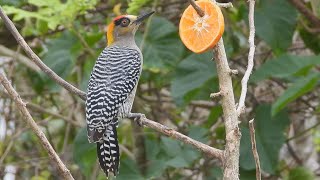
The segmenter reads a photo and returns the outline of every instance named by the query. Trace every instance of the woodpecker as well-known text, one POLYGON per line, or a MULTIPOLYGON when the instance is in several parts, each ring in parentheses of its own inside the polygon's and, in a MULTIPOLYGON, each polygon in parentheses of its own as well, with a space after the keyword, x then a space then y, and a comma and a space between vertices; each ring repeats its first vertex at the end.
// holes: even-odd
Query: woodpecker
POLYGON ((142 114, 138 113, 131 113, 132 106, 134 99, 139 78, 142 70, 143 58, 142 54, 135 42, 134 37, 139 26, 143 21, 154 13, 154 11, 139 16, 129 15, 122 15, 117 17, 108 25, 106 34, 107 38, 107 46, 99 56, 95 64, 91 73, 87 89, 86 112, 87 132, 89 143, 97 143, 97 154, 100 166, 108 178, 110 172, 115 176, 119 173, 119 165, 120 155, 116 129, 119 121, 124 118, 141 118, 142 114))

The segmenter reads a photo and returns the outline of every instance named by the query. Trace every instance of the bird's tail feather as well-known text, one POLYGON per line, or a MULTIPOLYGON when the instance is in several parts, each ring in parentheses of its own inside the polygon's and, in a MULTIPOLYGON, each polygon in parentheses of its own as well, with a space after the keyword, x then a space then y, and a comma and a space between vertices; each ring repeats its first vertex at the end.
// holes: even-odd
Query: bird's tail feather
POLYGON ((107 177, 109 174, 109 172, 112 172, 115 177, 118 173, 119 167, 119 160, 120 155, 118 142, 117 137, 116 125, 109 125, 102 139, 98 142, 97 143, 97 153, 100 165, 100 166, 106 175, 107 177))

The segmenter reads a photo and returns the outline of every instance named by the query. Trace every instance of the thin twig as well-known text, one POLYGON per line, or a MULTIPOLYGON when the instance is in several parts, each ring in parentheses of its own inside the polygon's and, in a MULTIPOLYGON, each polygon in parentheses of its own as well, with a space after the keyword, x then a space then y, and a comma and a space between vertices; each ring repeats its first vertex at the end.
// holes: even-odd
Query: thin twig
MULTIPOLYGON (((9 30, 16 38, 18 42, 25 51, 30 58, 35 62, 37 66, 39 66, 42 71, 46 72, 49 77, 67 90, 71 93, 79 96, 81 99, 86 100, 86 94, 82 91, 73 86, 61 78, 50 69, 46 65, 42 63, 41 59, 34 53, 17 30, 12 22, 3 11, 0 6, 0 15, 9 30)), ((223 154, 222 150, 215 148, 209 146, 186 136, 174 130, 163 125, 153 121, 146 118, 141 119, 143 125, 145 125, 161 133, 179 140, 185 143, 193 146, 201 151, 207 155, 211 157, 215 157, 221 160, 223 154)))
POLYGON ((93 57, 96 57, 96 55, 94 51, 88 44, 85 39, 75 27, 71 27, 72 32, 74 32, 74 33, 80 41, 84 47, 87 52, 93 57))
POLYGON ((295 161, 298 165, 302 166, 303 164, 303 162, 298 156, 292 147, 290 143, 291 142, 286 142, 287 148, 288 151, 291 156, 295 161))
POLYGON ((141 124, 153 129, 172 138, 179 140, 185 143, 193 146, 204 153, 210 157, 215 157, 221 160, 223 153, 223 151, 219 149, 214 148, 193 139, 174 130, 173 129, 161 124, 154 121, 150 120, 145 117, 144 117, 140 119, 141 123, 141 124))
POLYGON ((286 142, 288 142, 292 140, 296 139, 304 135, 315 128, 320 125, 320 122, 317 123, 310 127, 304 130, 298 134, 294 136, 287 139, 286 142))
POLYGON ((16 52, 2 45, 0 45, 0 54, 10 57, 15 57, 13 56, 17 57, 14 59, 16 59, 28 67, 37 72, 40 72, 40 68, 34 64, 33 64, 31 60, 24 56, 24 55, 16 53, 16 52))
POLYGON ((234 6, 233 5, 232 2, 224 3, 220 3, 216 2, 216 4, 220 7, 226 8, 230 8, 234 6))
POLYGON ((249 44, 250 48, 248 56, 248 66, 243 78, 241 82, 242 88, 240 97, 239 102, 238 109, 237 107, 237 112, 239 116, 245 111, 245 102, 248 86, 248 82, 253 69, 254 63, 255 44, 254 43, 255 34, 254 17, 254 10, 255 0, 249 0, 249 16, 248 14, 250 32, 249 37, 249 44))
POLYGON ((48 153, 49 156, 54 163, 58 168, 61 175, 64 179, 72 180, 74 179, 71 174, 70 172, 63 163, 49 142, 45 135, 38 126, 28 111, 26 107, 26 105, 22 100, 19 95, 14 89, 6 77, 3 73, 0 73, 0 82, 7 91, 10 96, 12 100, 14 100, 23 117, 28 124, 39 139, 43 147, 48 153))
POLYGON ((254 119, 250 120, 249 123, 250 135, 251 139, 252 151, 255 162, 256 168, 256 178, 257 180, 261 180, 261 172, 259 156, 256 145, 255 134, 254 123, 254 119))
POLYGON ((77 94, 81 99, 85 100, 86 98, 86 93, 83 92, 67 82, 56 74, 56 73, 44 64, 41 60, 32 50, 28 45, 24 39, 20 34, 16 28, 13 23, 4 12, 1 6, 0 7, 0 16, 3 20, 7 28, 15 38, 22 48, 34 63, 45 73, 52 79, 67 90, 73 93, 73 94, 77 94))
POLYGON ((79 123, 80 122, 75 121, 68 117, 63 116, 59 114, 45 109, 38 105, 32 103, 28 103, 26 104, 27 108, 29 108, 35 111, 43 113, 48 114, 54 117, 59 118, 78 127, 82 127, 85 126, 79 123))
POLYGON ((205 14, 205 12, 196 4, 194 0, 189 0, 189 1, 191 5, 195 10, 200 17, 203 17, 205 14))

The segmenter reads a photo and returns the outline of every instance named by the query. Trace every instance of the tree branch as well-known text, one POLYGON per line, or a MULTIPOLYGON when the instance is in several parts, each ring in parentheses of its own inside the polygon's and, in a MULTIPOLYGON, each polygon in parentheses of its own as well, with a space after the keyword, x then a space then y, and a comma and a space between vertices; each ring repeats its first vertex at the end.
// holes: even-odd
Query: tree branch
POLYGON ((312 11, 307 8, 304 4, 303 1, 299 0, 287 0, 299 10, 301 14, 302 14, 312 23, 314 27, 320 27, 320 19, 316 16, 314 15, 312 11))
MULTIPOLYGON (((43 71, 52 79, 67 90, 73 94, 78 95, 81 99, 86 100, 86 94, 82 91, 71 85, 56 74, 48 67, 44 64, 41 60, 31 49, 17 30, 12 22, 3 11, 0 6, 0 16, 4 21, 9 31, 10 31, 27 54, 36 64, 43 71)), ((163 134, 174 138, 191 145, 198 149, 207 155, 211 157, 215 157, 221 160, 222 158, 223 151, 219 149, 214 148, 195 140, 176 131, 163 125, 153 121, 146 118, 142 118, 141 123, 163 134)))
POLYGON ((249 48, 250 46, 248 57, 248 66, 243 78, 241 82, 242 88, 237 110, 238 116, 240 116, 245 110, 245 102, 248 86, 248 82, 253 69, 254 63, 255 44, 254 43, 255 34, 254 17, 254 10, 255 0, 249 0, 249 16, 248 14, 250 32, 249 35, 249 48))
POLYGON ((261 172, 259 156, 256 145, 255 134, 254 123, 254 119, 253 119, 249 121, 249 125, 251 141, 253 155, 254 157, 256 168, 256 180, 261 180, 261 172))
POLYGON ((215 157, 219 159, 220 160, 222 160, 223 151, 219 149, 214 148, 193 139, 174 130, 173 129, 161 124, 143 117, 140 121, 141 121, 141 124, 160 132, 165 135, 181 141, 185 143, 193 146, 204 153, 210 157, 215 157))
POLYGON ((10 57, 16 57, 16 59, 31 69, 37 72, 40 72, 40 68, 32 63, 30 59, 29 59, 23 55, 22 54, 18 54, 14 51, 11 50, 11 49, 4 47, 6 46, 0 45, 0 54, 10 57))
POLYGON ((22 48, 34 63, 45 73, 52 79, 67 90, 74 94, 78 95, 81 99, 85 100, 86 98, 86 94, 72 85, 70 84, 60 77, 52 70, 44 64, 41 60, 32 50, 28 45, 24 39, 20 34, 16 28, 13 23, 4 12, 1 6, 0 7, 0 16, 3 20, 7 28, 15 38, 22 48))
POLYGON ((214 53, 217 70, 219 81, 219 85, 222 98, 221 103, 222 101, 223 114, 225 122, 226 136, 226 143, 223 160, 224 171, 223 180, 239 180, 239 161, 240 151, 239 153, 241 133, 238 126, 238 119, 234 97, 232 82, 232 79, 230 74, 230 70, 227 59, 223 41, 222 37, 214 49, 214 53))
POLYGON ((49 156, 58 168, 61 175, 64 179, 72 180, 74 179, 71 174, 70 172, 67 168, 63 163, 49 142, 45 135, 38 126, 28 111, 26 107, 26 105, 22 100, 19 95, 14 89, 11 85, 10 83, 3 73, 0 73, 0 82, 7 91, 10 96, 12 100, 14 100, 17 105, 17 107, 20 111, 23 117, 28 124, 31 128, 34 133, 36 134, 40 141, 43 147, 48 153, 49 156))

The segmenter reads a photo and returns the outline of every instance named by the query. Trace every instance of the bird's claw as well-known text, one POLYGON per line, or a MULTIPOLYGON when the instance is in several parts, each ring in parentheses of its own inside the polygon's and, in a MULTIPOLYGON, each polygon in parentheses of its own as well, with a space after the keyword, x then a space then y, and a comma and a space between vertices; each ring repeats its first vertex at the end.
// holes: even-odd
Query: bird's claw
POLYGON ((143 127, 143 124, 142 119, 145 118, 145 115, 141 113, 130 113, 128 116, 129 119, 133 119, 135 123, 136 122, 139 126, 143 127))

